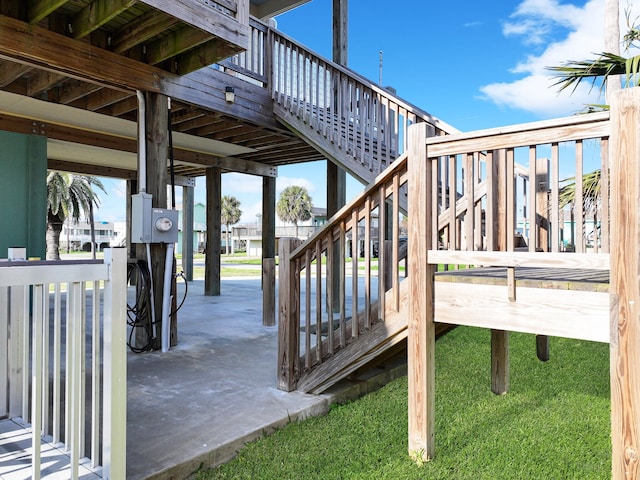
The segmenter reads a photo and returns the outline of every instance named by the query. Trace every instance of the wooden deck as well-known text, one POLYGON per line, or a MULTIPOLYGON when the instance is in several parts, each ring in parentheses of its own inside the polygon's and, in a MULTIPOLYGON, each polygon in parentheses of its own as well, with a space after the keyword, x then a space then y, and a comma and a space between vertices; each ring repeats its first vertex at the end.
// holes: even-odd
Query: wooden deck
POLYGON ((437 273, 435 277, 435 321, 451 324, 472 326, 602 342, 609 343, 609 272, 600 270, 537 268, 525 267, 516 269, 513 284, 511 283, 509 269, 500 267, 485 267, 437 273))

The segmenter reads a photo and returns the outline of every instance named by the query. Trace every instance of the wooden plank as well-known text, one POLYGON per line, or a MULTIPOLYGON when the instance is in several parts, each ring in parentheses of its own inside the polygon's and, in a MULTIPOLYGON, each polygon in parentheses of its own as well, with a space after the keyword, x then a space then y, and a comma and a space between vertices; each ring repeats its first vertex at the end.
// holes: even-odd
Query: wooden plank
POLYGON ((612 448, 612 479, 616 480, 640 478, 640 376, 640 168, 640 89, 632 88, 615 93, 611 101, 612 126, 610 142, 611 184, 615 186, 611 193, 611 250, 612 254, 611 263, 610 362, 612 448))
MULTIPOLYGON (((323 313, 322 304, 322 244, 320 240, 315 242, 316 277, 316 287, 315 291, 316 305, 316 332, 320 332, 322 329, 322 311, 323 313)), ((317 362, 322 363, 322 335, 316 335, 317 355, 317 362)), ((327 321, 328 321, 329 331, 333 331, 333 315, 329 315, 327 321)))
POLYGON ((136 3, 136 0, 96 0, 89 4, 72 18, 70 25, 70 30, 73 37, 77 39, 85 37, 105 24, 136 3))
POLYGON ((48 16, 69 1, 67 0, 37 0, 28 2, 28 15, 29 23, 36 24, 48 16))
POLYGON ((585 254, 538 252, 470 252, 435 250, 429 250, 428 255, 428 261, 432 264, 447 263, 463 265, 488 266, 521 267, 558 268, 604 270, 609 270, 610 260, 609 254, 585 254))
POLYGON ((602 342, 608 343, 610 334, 608 318, 609 306, 609 294, 602 292, 571 291, 570 295, 562 290, 517 287, 517 302, 510 302, 505 287, 479 284, 464 284, 465 296, 460 296, 460 284, 445 282, 436 282, 435 291, 435 315, 438 322, 554 336, 602 342))
POLYGON ((513 149, 508 149, 506 152, 506 170, 505 185, 506 195, 505 216, 504 220, 506 226, 505 230, 506 238, 506 251, 514 251, 514 245, 515 220, 516 212, 516 199, 515 184, 514 161, 514 153, 513 149))
POLYGON ((575 150, 575 163, 576 167, 575 184, 575 196, 573 208, 574 209, 576 234, 575 235, 575 251, 581 253, 585 251, 584 219, 584 208, 583 163, 583 145, 582 141, 576 141, 575 150))
MULTIPOLYGON (((358 294, 358 279, 359 275, 358 266, 359 253, 358 216, 358 209, 354 207, 353 214, 351 232, 352 232, 351 236, 352 278, 352 291, 351 295, 352 299, 352 319, 357 319, 357 315, 359 311, 358 294)), ((352 321, 352 330, 351 334, 353 338, 357 338, 359 335, 359 323, 356 321, 352 321)))
MULTIPOLYGON (((232 26, 236 23, 233 18, 219 11, 209 4, 202 2, 177 2, 174 0, 140 0, 140 2, 148 5, 166 14, 177 18, 187 24, 195 27, 214 36, 225 40, 238 46, 240 50, 246 50, 249 46, 248 16, 245 24, 238 22, 234 29, 232 26)), ((246 8, 248 13, 248 5, 246 8)), ((240 19, 244 22, 244 18, 240 19)))
POLYGON ((364 205, 364 226, 365 230, 364 241, 364 254, 365 270, 364 274, 365 302, 365 329, 371 329, 371 249, 372 248, 371 241, 371 200, 369 196, 367 196, 364 205))
POLYGON ((431 210, 425 208, 431 198, 430 191, 432 170, 428 168, 426 143, 427 129, 425 124, 417 124, 409 128, 409 189, 408 230, 415 233, 409 236, 408 255, 410 290, 408 325, 408 452, 419 463, 433 458, 435 453, 435 333, 434 310, 434 283, 433 278, 435 267, 427 262, 427 251, 432 248, 430 233, 433 226, 431 214, 431 210))
MULTIPOLYGON (((308 248, 306 251, 304 266, 305 270, 305 356, 305 368, 310 369, 312 365, 311 350, 311 279, 312 251, 308 248)), ((316 325, 315 336, 316 334, 316 347, 321 348, 320 346, 321 334, 316 325)))
POLYGON ((449 203, 448 202, 449 210, 449 243, 446 247, 450 250, 455 250, 458 243, 459 230, 458 232, 457 211, 457 156, 449 156, 449 180, 447 184, 447 191, 449 203))
POLYGON ((551 179, 550 183, 551 197, 551 252, 558 252, 560 244, 560 219, 559 196, 559 146, 557 142, 551 144, 551 179))
POLYGON ((395 310, 399 309, 400 300, 399 277, 399 229, 400 215, 399 211, 400 197, 399 175, 393 175, 393 198, 392 221, 392 228, 393 232, 392 239, 392 249, 391 256, 387 256, 387 259, 391 259, 392 264, 391 273, 391 287, 393 294, 393 298, 392 305, 395 310))
POLYGON ((465 154, 471 152, 513 148, 523 146, 536 145, 548 143, 552 139, 556 141, 567 141, 583 139, 606 137, 609 133, 609 112, 603 112, 543 121, 484 130, 479 130, 469 133, 462 133, 428 138, 429 153, 431 157, 446 155, 465 154))
POLYGON ((529 229, 529 243, 528 247, 530 252, 535 252, 538 246, 538 238, 537 217, 538 215, 536 197, 538 176, 537 171, 536 146, 529 146, 529 177, 530 181, 529 196, 528 198, 526 190, 523 195, 526 201, 528 200, 529 207, 527 210, 527 204, 523 207, 526 209, 527 213, 529 229))
POLYGON ((128 94, 135 90, 147 91, 165 94, 176 100, 197 105, 216 111, 225 111, 235 117, 250 120, 259 125, 281 128, 271 114, 270 107, 272 103, 269 92, 261 86, 254 86, 246 82, 210 68, 202 69, 185 76, 179 76, 135 60, 55 33, 35 25, 30 25, 10 17, 0 15, 0 54, 26 64, 42 68, 75 78, 82 79, 121 90, 128 94), (236 87, 236 102, 230 106, 225 100, 223 88, 211 88, 212 85, 230 85, 236 87), (255 103, 262 104, 265 108, 256 109, 255 103), (242 97, 252 102, 239 101, 242 97))
MULTIPOLYGON (((601 223, 600 234, 600 242, 601 252, 606 253, 610 253, 610 195, 600 195, 600 219, 601 223)), ((609 140, 605 138, 600 142, 601 160, 601 169, 600 192, 610 192, 610 177, 609 140)))

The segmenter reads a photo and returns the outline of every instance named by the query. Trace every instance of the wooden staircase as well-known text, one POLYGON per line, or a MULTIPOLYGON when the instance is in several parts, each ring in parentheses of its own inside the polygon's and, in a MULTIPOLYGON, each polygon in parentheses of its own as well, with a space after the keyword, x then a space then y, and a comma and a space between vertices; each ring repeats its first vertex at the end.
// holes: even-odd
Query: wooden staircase
POLYGON ((456 129, 418 108, 404 101, 391 92, 349 70, 317 55, 276 30, 270 30, 273 43, 272 95, 274 102, 274 113, 281 122, 336 164, 343 168, 365 185, 370 184, 407 149, 407 134, 409 125, 425 122, 432 126, 430 132, 433 136, 456 133, 456 129))

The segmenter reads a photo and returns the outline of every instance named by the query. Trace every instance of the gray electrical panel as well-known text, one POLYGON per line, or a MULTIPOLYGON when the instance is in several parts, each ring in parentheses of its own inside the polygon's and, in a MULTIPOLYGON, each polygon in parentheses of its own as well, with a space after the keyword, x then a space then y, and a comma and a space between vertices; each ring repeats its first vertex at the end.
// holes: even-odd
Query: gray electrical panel
POLYGON ((152 196, 147 193, 139 193, 132 196, 132 204, 131 239, 132 243, 177 243, 178 239, 178 211, 152 207, 152 196))

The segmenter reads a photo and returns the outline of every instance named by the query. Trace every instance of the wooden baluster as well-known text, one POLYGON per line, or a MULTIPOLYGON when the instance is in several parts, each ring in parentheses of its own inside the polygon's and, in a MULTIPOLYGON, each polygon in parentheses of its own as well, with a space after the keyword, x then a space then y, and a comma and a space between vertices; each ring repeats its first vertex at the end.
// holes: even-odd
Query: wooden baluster
POLYGON ((359 245, 358 222, 358 209, 357 207, 352 211, 351 244, 352 270, 352 336, 356 339, 359 335, 359 325, 358 314, 359 310, 358 299, 358 256, 359 245))
POLYGON ((561 225, 559 202, 559 147, 557 141, 551 144, 551 180, 550 182, 551 198, 550 214, 551 218, 551 252, 558 252, 560 244, 560 230, 565 225, 561 225))
POLYGON ((364 213, 364 254, 365 270, 364 274, 365 290, 365 329, 371 329, 371 247, 371 197, 367 196, 365 200, 364 213))
MULTIPOLYGON (((316 265, 316 359, 318 363, 322 363, 322 244, 320 239, 316 241, 315 249, 316 265)), ((327 333, 330 339, 332 337, 333 329, 333 325, 332 316, 327 318, 327 333)))
POLYGON ((576 166, 575 185, 575 200, 574 204, 575 226, 576 230, 575 237, 575 251, 582 254, 585 250, 584 227, 584 197, 583 174, 583 144, 581 140, 577 140, 575 144, 575 162, 576 166))
MULTIPOLYGON (((601 193, 600 198, 600 222, 601 226, 600 231, 600 235, 601 253, 610 253, 610 195, 601 193)), ((600 192, 610 192, 610 175, 609 171, 610 167, 609 148, 609 138, 602 138, 600 143, 601 163, 600 192)))

